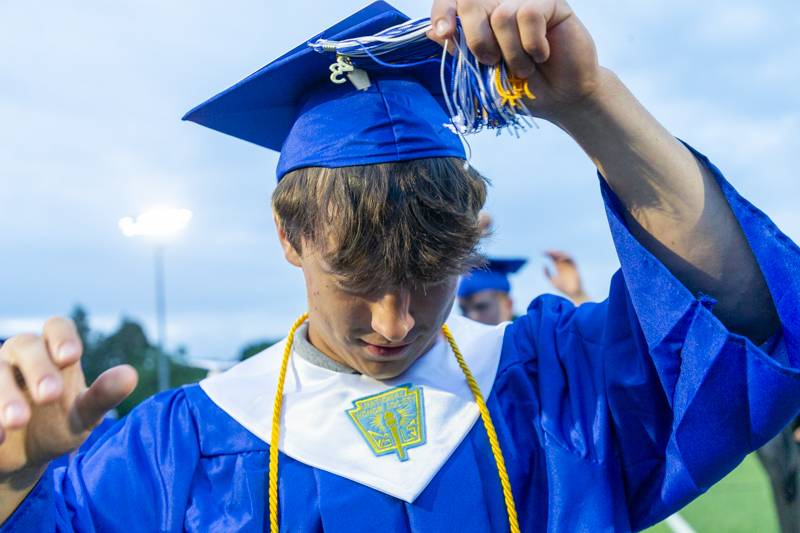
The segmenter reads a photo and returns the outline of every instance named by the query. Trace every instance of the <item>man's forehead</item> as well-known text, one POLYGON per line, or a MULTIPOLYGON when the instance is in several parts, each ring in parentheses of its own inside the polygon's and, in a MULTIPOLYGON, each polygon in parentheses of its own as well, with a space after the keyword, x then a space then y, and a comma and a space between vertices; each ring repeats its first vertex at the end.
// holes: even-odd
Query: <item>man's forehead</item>
MULTIPOLYGON (((454 284, 458 276, 454 275, 448 275, 436 280, 417 281, 410 279, 400 283, 393 283, 388 281, 375 283, 361 283, 353 278, 347 271, 340 271, 331 266, 329 262, 318 252, 312 252, 312 260, 323 274, 331 278, 338 287, 354 293, 387 293, 405 291, 423 294, 450 284, 454 284)), ((384 279, 380 270, 376 270, 375 275, 372 281, 384 279)))

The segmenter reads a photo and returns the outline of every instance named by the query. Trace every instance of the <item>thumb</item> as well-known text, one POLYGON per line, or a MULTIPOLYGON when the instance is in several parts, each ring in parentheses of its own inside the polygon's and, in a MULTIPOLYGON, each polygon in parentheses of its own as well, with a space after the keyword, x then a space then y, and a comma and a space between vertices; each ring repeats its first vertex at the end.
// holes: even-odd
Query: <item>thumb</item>
POLYGON ((76 433, 81 433, 89 430, 96 426, 109 410, 114 408, 133 392, 138 382, 138 375, 135 369, 129 365, 120 365, 107 370, 100 375, 89 388, 76 397, 71 414, 71 429, 76 433))
POLYGON ((428 33, 429 37, 440 42, 453 37, 456 27, 456 0, 434 0, 431 11, 431 18, 432 30, 428 33))

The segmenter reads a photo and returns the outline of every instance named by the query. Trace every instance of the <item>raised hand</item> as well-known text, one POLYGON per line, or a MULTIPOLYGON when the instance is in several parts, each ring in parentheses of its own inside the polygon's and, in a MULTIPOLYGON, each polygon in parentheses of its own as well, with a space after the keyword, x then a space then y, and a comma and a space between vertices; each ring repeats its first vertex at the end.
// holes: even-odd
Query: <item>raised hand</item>
POLYGON ((588 296, 585 292, 582 286, 582 282, 574 259, 569 255, 560 251, 550 250, 545 252, 545 255, 551 259, 555 268, 555 272, 552 272, 546 265, 543 272, 555 289, 560 291, 577 305, 589 300, 588 296))
POLYGON ((562 105, 576 102, 591 94, 601 81, 601 73, 593 40, 586 29, 564 0, 434 0, 431 15, 433 28, 429 36, 440 42, 453 37, 455 28, 455 17, 459 16, 469 48, 482 63, 493 65, 502 59, 517 77, 528 79, 536 100, 526 103, 533 113, 549 118, 562 105))
POLYGON ((87 387, 80 363, 82 347, 74 324, 68 319, 54 318, 47 321, 41 336, 31 334, 12 337, 0 349, 0 494, 0 522, 8 514, 12 490, 24 490, 26 485, 32 486, 49 461, 78 447, 108 411, 116 406, 134 390, 138 378, 135 370, 127 364, 115 367, 100 375, 91 386, 87 387))

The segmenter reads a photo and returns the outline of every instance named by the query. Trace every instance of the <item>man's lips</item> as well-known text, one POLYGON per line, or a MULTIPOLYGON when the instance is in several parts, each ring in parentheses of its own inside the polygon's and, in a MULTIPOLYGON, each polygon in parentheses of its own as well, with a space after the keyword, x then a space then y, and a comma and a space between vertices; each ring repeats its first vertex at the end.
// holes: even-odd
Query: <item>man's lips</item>
POLYGON ((376 345, 364 341, 366 350, 371 356, 382 358, 389 358, 402 356, 405 349, 409 347, 411 343, 400 345, 376 345))

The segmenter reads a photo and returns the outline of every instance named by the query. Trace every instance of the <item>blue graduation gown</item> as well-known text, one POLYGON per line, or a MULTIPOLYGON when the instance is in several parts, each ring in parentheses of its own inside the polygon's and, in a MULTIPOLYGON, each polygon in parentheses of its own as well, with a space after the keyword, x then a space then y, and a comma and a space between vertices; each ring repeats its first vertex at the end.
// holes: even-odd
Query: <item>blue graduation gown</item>
MULTIPOLYGON (((526 314, 506 328, 498 370, 488 403, 505 456, 523 531, 627 531, 647 527, 685 505, 734 468, 748 454, 781 430, 800 409, 800 252, 761 212, 740 197, 703 155, 697 155, 714 173, 742 227, 769 286, 783 329, 762 347, 728 331, 710 312, 714 302, 702 295, 695 297, 629 233, 614 194, 602 184, 610 225, 622 268, 612 279, 608 301, 576 308, 563 298, 547 295, 533 300, 526 314)), ((143 404, 63 467, 51 468, 0 531, 262 531, 266 530, 268 445, 243 428, 195 385, 158 395, 143 404)), ((281 531, 390 531, 394 532, 505 531, 508 525, 498 478, 483 426, 478 421, 419 497, 411 504, 280 454, 279 494, 281 531)))

